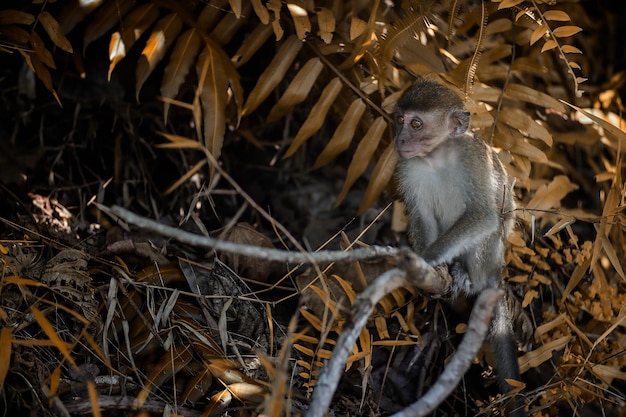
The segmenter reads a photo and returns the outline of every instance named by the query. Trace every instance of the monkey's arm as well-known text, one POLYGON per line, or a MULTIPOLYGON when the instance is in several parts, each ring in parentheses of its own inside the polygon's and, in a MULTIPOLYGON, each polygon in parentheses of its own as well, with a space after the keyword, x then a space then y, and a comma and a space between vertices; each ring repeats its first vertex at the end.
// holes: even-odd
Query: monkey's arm
POLYGON ((468 204, 468 208, 453 225, 443 232, 437 239, 425 249, 422 255, 425 260, 434 265, 450 262, 457 256, 470 250, 483 243, 486 237, 498 231, 499 227, 499 219, 495 211, 490 209, 484 203, 474 202, 474 204, 468 204))

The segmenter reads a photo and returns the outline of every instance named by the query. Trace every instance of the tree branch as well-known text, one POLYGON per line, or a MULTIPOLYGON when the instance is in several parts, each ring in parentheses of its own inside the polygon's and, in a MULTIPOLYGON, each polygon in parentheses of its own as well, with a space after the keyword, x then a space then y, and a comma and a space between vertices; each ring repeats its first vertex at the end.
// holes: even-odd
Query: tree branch
POLYGON ((356 299, 351 312, 350 319, 344 325, 337 341, 336 346, 330 359, 324 367, 314 389, 312 401, 306 417, 321 417, 325 416, 339 381, 344 371, 347 359, 362 330, 373 311, 376 304, 387 294, 398 288, 408 286, 414 286, 435 291, 440 290, 446 285, 439 272, 420 257, 408 250, 402 250, 399 254, 398 267, 385 272, 373 281, 356 299))
POLYGON ((350 251, 324 251, 312 253, 304 252, 292 252, 270 248, 265 248, 249 245, 238 244, 192 233, 145 218, 119 206, 114 206, 110 208, 99 207, 104 211, 140 228, 144 229, 195 247, 211 248, 217 250, 273 261, 296 263, 317 263, 340 262, 350 262, 382 256, 397 257, 401 250, 393 247, 371 246, 366 248, 360 248, 350 251))

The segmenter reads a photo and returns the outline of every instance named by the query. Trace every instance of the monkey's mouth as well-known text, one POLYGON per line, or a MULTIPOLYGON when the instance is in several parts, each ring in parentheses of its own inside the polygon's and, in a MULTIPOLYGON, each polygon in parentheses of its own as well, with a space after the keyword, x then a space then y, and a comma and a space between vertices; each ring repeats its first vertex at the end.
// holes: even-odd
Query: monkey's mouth
POLYGON ((409 159, 417 156, 422 157, 425 155, 424 150, 421 148, 405 148, 401 149, 397 148, 396 150, 399 156, 404 159, 409 159))

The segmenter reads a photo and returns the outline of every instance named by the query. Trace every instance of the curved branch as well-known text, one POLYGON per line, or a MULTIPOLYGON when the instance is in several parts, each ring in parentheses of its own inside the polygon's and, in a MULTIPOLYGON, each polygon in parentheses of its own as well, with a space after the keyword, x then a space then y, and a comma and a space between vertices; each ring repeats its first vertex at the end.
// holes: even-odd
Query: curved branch
POLYGON ((481 293, 474 306, 469 320, 466 333, 456 352, 437 381, 424 396, 414 403, 391 417, 418 417, 428 415, 440 405, 456 387, 463 376, 469 368, 484 340, 489 329, 494 307, 503 294, 503 290, 495 289, 487 289, 481 293))
POLYGON ((195 247, 210 248, 221 251, 240 254, 246 256, 274 261, 294 263, 321 263, 342 261, 349 262, 383 256, 397 257, 403 250, 393 247, 372 246, 365 248, 359 248, 352 251, 322 251, 313 253, 305 252, 292 252, 271 248, 265 248, 249 245, 238 244, 192 233, 145 218, 119 206, 109 208, 99 205, 100 209, 123 220, 128 223, 144 229, 195 247))
POLYGON ((346 362, 351 350, 373 311, 375 306, 384 296, 400 287, 413 286, 432 289, 436 291, 446 285, 446 281, 436 270, 420 257, 408 250, 401 250, 398 262, 398 267, 385 272, 377 278, 357 297, 351 312, 351 318, 344 325, 330 359, 324 367, 314 389, 312 401, 307 412, 307 417, 322 417, 326 414, 340 379, 344 371, 346 362))

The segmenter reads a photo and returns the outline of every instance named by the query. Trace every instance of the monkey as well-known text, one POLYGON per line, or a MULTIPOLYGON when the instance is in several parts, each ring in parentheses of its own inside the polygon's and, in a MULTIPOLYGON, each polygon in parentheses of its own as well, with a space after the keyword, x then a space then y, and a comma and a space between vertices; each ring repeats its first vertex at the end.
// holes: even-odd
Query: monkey
MULTIPOLYGON (((397 101, 393 114, 395 125, 394 145, 399 158, 396 170, 396 177, 399 191, 404 200, 409 221, 408 235, 415 252, 433 266, 447 265, 452 276, 451 299, 464 297, 471 298, 487 288, 500 288, 507 236, 513 228, 515 204, 507 174, 494 149, 480 137, 469 131, 470 117, 460 97, 449 88, 431 79, 419 78, 397 101)), ((499 390, 504 393, 514 389, 505 379, 521 380, 517 357, 517 350, 510 313, 506 303, 503 299, 497 304, 487 338, 493 349, 499 390)), ((511 416, 520 417, 526 416, 522 402, 517 395, 511 416)))

